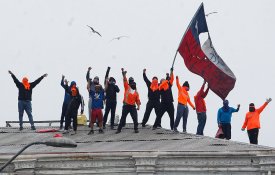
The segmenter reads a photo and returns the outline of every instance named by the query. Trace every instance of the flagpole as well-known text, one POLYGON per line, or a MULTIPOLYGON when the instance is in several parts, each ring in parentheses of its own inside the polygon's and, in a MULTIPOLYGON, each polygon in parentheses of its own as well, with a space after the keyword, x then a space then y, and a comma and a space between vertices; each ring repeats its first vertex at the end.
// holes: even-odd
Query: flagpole
POLYGON ((172 65, 172 69, 174 66, 175 61, 178 51, 179 47, 181 44, 183 40, 183 39, 191 25, 194 19, 194 18, 197 14, 199 10, 203 5, 203 1, 193 17, 192 18, 192 19, 189 24, 183 36, 182 37, 180 42, 176 51, 176 53, 174 57, 174 58, 172 65))

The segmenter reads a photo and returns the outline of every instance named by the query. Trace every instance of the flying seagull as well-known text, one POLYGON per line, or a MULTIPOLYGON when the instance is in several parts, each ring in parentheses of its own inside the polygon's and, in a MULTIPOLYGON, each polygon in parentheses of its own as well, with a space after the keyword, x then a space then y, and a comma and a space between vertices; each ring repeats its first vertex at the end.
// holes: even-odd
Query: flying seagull
POLYGON ((102 37, 100 33, 93 29, 91 26, 87 25, 92 31, 92 32, 97 34, 101 37, 102 37))
POLYGON ((122 38, 129 38, 129 36, 120 36, 116 37, 109 41, 112 41, 116 39, 118 40, 122 38))
POLYGON ((207 17, 212 14, 219 13, 217 12, 212 12, 205 15, 207 17))

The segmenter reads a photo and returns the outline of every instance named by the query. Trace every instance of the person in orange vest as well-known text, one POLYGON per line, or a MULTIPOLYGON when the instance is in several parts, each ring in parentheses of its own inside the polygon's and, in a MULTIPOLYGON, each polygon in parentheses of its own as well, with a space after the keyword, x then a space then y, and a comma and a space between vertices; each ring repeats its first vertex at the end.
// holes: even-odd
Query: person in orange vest
POLYGON ((133 80, 133 78, 132 77, 130 82, 129 80, 129 85, 126 76, 127 71, 124 71, 124 68, 121 68, 122 72, 124 84, 124 97, 123 104, 122 113, 119 125, 117 129, 116 134, 120 133, 122 128, 126 121, 126 118, 129 112, 134 122, 134 132, 136 133, 140 132, 138 130, 138 117, 137 110, 141 109, 140 108, 141 103, 140 101, 139 94, 137 91, 136 84, 133 80), (136 107, 137 104, 137 109, 136 107))
POLYGON ((197 114, 198 124, 197 130, 196 134, 199 135, 204 135, 203 133, 207 117, 206 114, 206 106, 204 98, 206 97, 209 91, 209 87, 204 91, 205 86, 206 82, 205 80, 204 82, 200 90, 199 90, 194 98, 195 105, 197 114))
POLYGON ((186 130, 187 121, 189 110, 187 104, 188 103, 195 111, 195 107, 193 104, 190 100, 190 98, 188 92, 190 87, 188 81, 185 81, 182 86, 180 85, 178 76, 176 76, 176 82, 178 90, 178 99, 177 114, 176 116, 174 128, 174 132, 178 132, 177 128, 179 124, 181 118, 183 118, 183 131, 185 134, 186 130))
POLYGON ((272 100, 271 98, 268 98, 266 101, 260 108, 256 109, 254 103, 250 103, 249 108, 249 112, 247 112, 243 125, 241 130, 244 131, 246 127, 249 139, 251 144, 258 144, 258 135, 260 127, 260 114, 265 108, 272 100))

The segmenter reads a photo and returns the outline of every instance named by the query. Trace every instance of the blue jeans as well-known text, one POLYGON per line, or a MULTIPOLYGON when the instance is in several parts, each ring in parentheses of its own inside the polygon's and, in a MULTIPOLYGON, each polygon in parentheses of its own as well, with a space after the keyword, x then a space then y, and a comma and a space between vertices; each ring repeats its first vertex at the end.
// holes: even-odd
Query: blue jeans
POLYGON ((23 125, 23 119, 24 109, 26 113, 27 113, 31 126, 34 126, 32 112, 32 106, 31 101, 19 100, 18 103, 19 120, 19 124, 21 128, 23 125))
POLYGON ((183 119, 183 132, 186 132, 187 118, 188 118, 189 110, 187 105, 185 105, 178 103, 177 109, 177 113, 174 126, 174 130, 176 131, 178 126, 181 119, 182 117, 183 119))
POLYGON ((200 135, 204 135, 203 133, 206 122, 207 115, 206 117, 206 112, 200 112, 202 113, 197 113, 198 125, 197 129, 197 133, 195 134, 200 135))

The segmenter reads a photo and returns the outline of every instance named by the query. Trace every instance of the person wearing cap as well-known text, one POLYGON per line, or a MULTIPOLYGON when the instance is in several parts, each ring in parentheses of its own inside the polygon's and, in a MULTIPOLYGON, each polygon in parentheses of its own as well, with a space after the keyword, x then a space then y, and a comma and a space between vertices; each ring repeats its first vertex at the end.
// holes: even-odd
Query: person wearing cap
POLYGON ((8 72, 11 76, 13 80, 19 91, 18 96, 18 104, 19 120, 19 124, 20 128, 19 129, 20 131, 23 130, 23 117, 24 111, 27 113, 31 127, 32 130, 36 130, 35 126, 34 125, 32 111, 32 90, 36 85, 40 83, 43 78, 47 77, 47 73, 43 75, 33 82, 29 82, 27 77, 24 77, 21 82, 17 79, 15 75, 9 70, 8 72))
POLYGON ((148 90, 148 101, 146 105, 146 108, 142 122, 142 127, 145 127, 146 123, 147 123, 152 110, 154 109, 155 110, 156 118, 155 120, 157 120, 158 116, 160 113, 160 95, 158 83, 158 79, 157 77, 153 77, 152 80, 152 82, 147 78, 146 73, 146 69, 144 69, 143 72, 143 78, 147 86, 148 90))
POLYGON ((89 120, 91 120, 91 116, 92 102, 92 97, 89 95, 91 94, 90 91, 95 91, 95 86, 98 85, 99 85, 99 78, 100 77, 96 76, 92 79, 91 77, 90 79, 90 70, 93 68, 89 67, 87 73, 86 73, 87 89, 89 94, 88 109, 89 113, 88 111, 89 115, 89 120))
POLYGON ((106 95, 105 96, 106 104, 103 123, 103 128, 105 128, 108 117, 109 112, 111 111, 111 121, 110 125, 111 129, 114 129, 114 122, 116 109, 117 103, 117 92, 118 94, 120 90, 119 88, 116 84, 116 82, 115 78, 111 77, 109 79, 109 73, 110 67, 108 67, 105 78, 105 91, 106 95))
POLYGON ((139 94, 137 91, 136 84, 133 79, 128 83, 126 76, 127 71, 126 73, 122 67, 122 72, 124 84, 124 95, 123 104, 122 113, 119 125, 117 129, 116 134, 120 133, 122 128, 126 121, 126 118, 129 112, 133 120, 134 126, 134 132, 136 133, 140 132, 138 130, 138 117, 137 110, 141 109, 140 108, 141 103, 140 101, 139 94), (137 109, 136 107, 137 104, 137 109))
POLYGON ((237 109, 233 108, 234 107, 229 107, 229 102, 228 100, 224 100, 223 103, 223 107, 222 107, 218 110, 217 119, 218 125, 222 127, 222 130, 224 134, 224 138, 228 140, 232 139, 231 138, 231 123, 232 113, 238 112, 240 108, 240 106, 238 103, 237 109))
POLYGON ((81 104, 81 114, 83 114, 84 108, 84 103, 83 98, 79 92, 79 90, 76 86, 76 82, 74 81, 72 81, 70 87, 66 86, 66 91, 69 95, 70 93, 70 99, 65 116, 65 126, 63 134, 65 134, 69 133, 69 127, 71 124, 71 120, 73 120, 73 131, 71 135, 72 135, 76 134, 77 130, 77 120, 78 110, 81 104))
POLYGON ((170 71, 170 76, 168 72, 166 75, 166 79, 161 79, 159 87, 160 96, 161 100, 160 107, 160 112, 154 124, 152 129, 154 130, 158 128, 156 127, 161 127, 161 121, 162 117, 166 111, 168 113, 170 120, 170 127, 172 131, 174 127, 174 106, 173 102, 174 102, 172 91, 173 81, 174 81, 173 68, 171 68, 170 71))
POLYGON ((101 85, 96 85, 95 87, 95 91, 90 91, 91 94, 90 95, 92 98, 92 104, 91 117, 90 124, 89 124, 91 129, 89 133, 87 134, 89 135, 94 133, 93 127, 95 122, 98 121, 99 127, 99 133, 104 133, 103 130, 103 116, 102 112, 104 100, 104 91, 101 85))
POLYGON ((70 98, 70 94, 67 93, 66 90, 68 86, 68 82, 64 75, 62 75, 61 83, 60 83, 63 88, 65 89, 64 100, 63 99, 62 109, 60 121, 60 130, 64 129, 63 128, 63 124, 65 119, 65 114, 67 110, 67 107, 69 103, 71 96, 70 98))
POLYGON ((253 144, 258 144, 258 137, 260 126, 260 115, 261 113, 265 108, 272 100, 271 98, 268 98, 266 101, 260 108, 256 109, 254 103, 250 103, 249 108, 249 112, 246 113, 245 121, 244 122, 241 130, 244 131, 247 127, 247 131, 250 143, 253 144))
POLYGON ((195 111, 195 107, 191 101, 189 95, 188 90, 189 92, 190 87, 188 81, 185 81, 182 86, 180 85, 178 76, 176 76, 176 82, 178 90, 178 102, 177 111, 174 128, 174 132, 178 132, 177 128, 182 117, 183 119, 183 132, 186 132, 186 128, 188 115, 189 111, 187 104, 188 103, 195 111))
POLYGON ((209 86, 206 87, 208 88, 204 91, 205 86, 206 82, 205 80, 203 84, 203 85, 194 97, 195 106, 197 115, 198 123, 197 130, 196 134, 199 135, 204 135, 204 133, 203 133, 206 122, 207 117, 206 112, 206 104, 204 99, 207 95, 209 91, 209 86))

